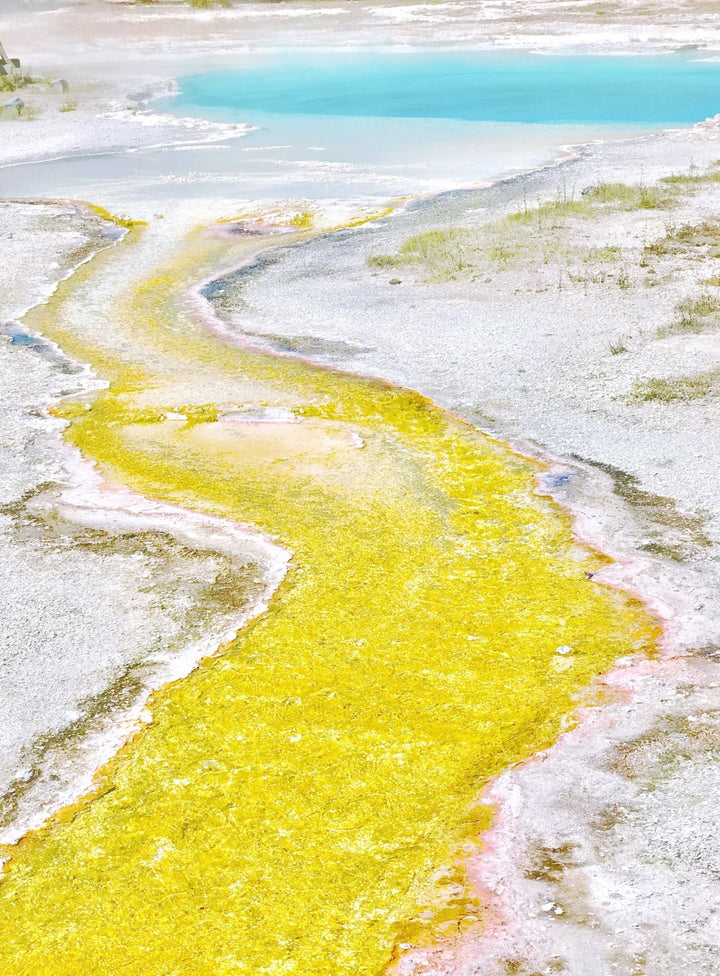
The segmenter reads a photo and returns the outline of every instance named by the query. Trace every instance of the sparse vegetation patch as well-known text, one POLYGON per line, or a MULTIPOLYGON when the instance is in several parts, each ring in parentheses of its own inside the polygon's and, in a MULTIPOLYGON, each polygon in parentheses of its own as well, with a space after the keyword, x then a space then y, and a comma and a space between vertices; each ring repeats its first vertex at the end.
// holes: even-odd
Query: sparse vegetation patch
POLYGON ((720 369, 701 372, 691 376, 668 378, 654 378, 636 383, 629 399, 633 402, 657 402, 666 403, 685 402, 717 396, 720 392, 720 369))
POLYGON ((672 189, 662 186, 647 186, 640 184, 631 185, 620 183, 600 183, 584 191, 583 196, 592 202, 603 204, 618 204, 623 209, 629 210, 636 209, 666 209, 674 206, 677 201, 677 193, 672 189))
POLYGON ((672 254, 689 254, 696 253, 698 257, 720 258, 720 220, 705 220, 697 224, 686 224, 676 227, 669 226, 664 236, 645 245, 640 265, 644 267, 650 257, 664 256, 672 254))
MULTIPOLYGON (((393 254, 377 254, 366 259, 371 268, 382 270, 405 265, 416 265, 423 268, 427 280, 449 281, 464 277, 472 279, 512 268, 523 262, 534 262, 539 265, 557 261, 608 264, 620 259, 623 250, 617 245, 596 245, 586 248, 569 245, 567 229, 572 221, 583 221, 607 213, 640 209, 666 209, 676 205, 679 193, 672 187, 617 183, 597 183, 587 188, 578 196, 563 189, 553 198, 522 209, 500 220, 478 227, 454 227, 430 231, 411 237, 393 254)), ((606 280, 607 272, 602 272, 599 277, 569 272, 570 279, 584 283, 606 280)), ((620 287, 627 288, 631 283, 628 273, 623 269, 616 278, 620 287)))
POLYGON ((607 262, 613 262, 618 260, 622 252, 620 246, 596 246, 588 249, 587 255, 583 258, 584 263, 607 262))
POLYGON ((658 330, 658 336, 662 338, 674 334, 697 334, 720 326, 720 297, 708 293, 704 293, 698 297, 685 299, 676 306, 676 315, 671 324, 658 330))

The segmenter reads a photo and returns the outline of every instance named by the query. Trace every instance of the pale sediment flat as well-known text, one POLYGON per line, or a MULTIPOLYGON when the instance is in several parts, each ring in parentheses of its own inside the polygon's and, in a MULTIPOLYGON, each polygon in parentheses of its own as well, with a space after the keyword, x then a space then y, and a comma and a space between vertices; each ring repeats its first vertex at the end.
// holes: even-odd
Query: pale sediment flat
POLYGON ((496 178, 533 169, 572 156, 572 145, 624 136, 628 127, 560 125, 555 126, 416 119, 370 119, 302 118, 244 132, 242 125, 218 122, 183 131, 165 124, 161 112, 151 116, 137 115, 136 129, 127 121, 128 134, 148 136, 138 120, 149 117, 157 126, 155 140, 127 151, 99 152, 90 147, 66 152, 35 162, 32 148, 22 163, 0 169, 0 182, 9 196, 25 196, 40 191, 47 198, 85 194, 106 207, 132 208, 133 212, 164 213, 186 200, 234 196, 231 206, 250 208, 260 202, 283 202, 320 200, 332 206, 337 200, 385 200, 396 197, 426 197, 464 187, 485 186, 496 178))

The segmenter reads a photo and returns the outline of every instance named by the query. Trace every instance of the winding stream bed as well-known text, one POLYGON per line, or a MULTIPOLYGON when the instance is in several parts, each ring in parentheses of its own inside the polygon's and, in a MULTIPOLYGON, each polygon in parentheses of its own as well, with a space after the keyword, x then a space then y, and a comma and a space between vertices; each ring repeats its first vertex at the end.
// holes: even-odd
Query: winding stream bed
POLYGON ((92 364, 111 384, 85 405, 68 403, 58 413, 72 422, 67 434, 109 479, 164 502, 251 523, 293 551, 292 569, 268 612, 191 676, 154 697, 151 722, 103 774, 93 799, 14 850, 2 888, 4 958, 28 961, 29 930, 42 918, 43 937, 30 950, 34 967, 68 975, 84 964, 160 974, 191 963, 195 972, 216 972, 218 964, 279 972, 311 967, 314 973, 373 972, 389 960, 390 945, 447 934, 447 924, 482 925, 478 895, 462 878, 462 845, 475 842, 485 817, 472 811, 484 779, 554 738, 577 690, 616 656, 652 644, 656 627, 627 597, 587 582, 585 572, 598 567, 598 557, 576 545, 562 513, 532 493, 535 467, 413 393, 228 344, 214 337, 183 299, 187 288, 218 264, 238 263, 250 249, 217 226, 196 233, 159 267, 152 231, 131 230, 126 242, 101 255, 26 322, 92 364), (87 312, 89 295, 104 295, 102 321, 87 312), (454 873, 434 890, 432 880, 455 862, 454 873), (121 270, 131 264, 135 281, 130 286, 121 270))

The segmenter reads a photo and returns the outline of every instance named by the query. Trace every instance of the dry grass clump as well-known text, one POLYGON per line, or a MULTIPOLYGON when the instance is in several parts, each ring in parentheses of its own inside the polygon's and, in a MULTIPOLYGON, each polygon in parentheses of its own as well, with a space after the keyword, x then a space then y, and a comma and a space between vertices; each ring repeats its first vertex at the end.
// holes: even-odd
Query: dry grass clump
POLYGON ((697 224, 686 224, 668 233, 668 237, 678 243, 695 247, 714 246, 720 244, 720 220, 705 220, 697 224))
POLYGON ((381 253, 382 254, 372 255, 367 258, 367 263, 370 268, 384 269, 394 267, 401 263, 396 255, 381 253))
POLYGON ((697 224, 685 224, 678 227, 668 227, 664 237, 645 245, 641 261, 642 266, 646 265, 650 257, 654 257, 685 253, 695 249, 704 249, 698 256, 720 257, 720 220, 705 220, 697 224))
POLYGON ((450 280, 458 277, 461 273, 477 264, 479 255, 475 253, 473 261, 469 257, 470 249, 477 252, 482 246, 478 233, 466 228, 452 228, 442 230, 432 231, 410 237, 399 249, 396 255, 382 254, 369 257, 366 261, 370 267, 382 269, 392 268, 408 264, 423 264, 430 276, 450 280))
MULTIPOLYGON (((198 9, 208 9, 214 7, 222 7, 226 8, 231 6, 231 0, 184 0, 189 6, 198 9)), ((162 2, 162 0, 133 0, 139 5, 152 5, 156 3, 162 2)))
POLYGON ((601 182, 586 188, 577 199, 563 191, 554 198, 544 202, 533 208, 527 208, 506 218, 508 223, 530 223, 537 222, 540 227, 549 220, 563 220, 574 217, 592 217, 600 210, 621 210, 669 208, 677 202, 677 193, 660 187, 631 184, 601 182))
POLYGON ((636 383, 629 399, 633 402, 655 402, 668 403, 685 402, 717 396, 720 392, 720 370, 715 369, 702 372, 691 376, 668 378, 654 378, 636 383))
POLYGON ((567 220, 572 217, 587 217, 592 215, 593 209, 592 202, 582 197, 580 199, 568 198, 565 193, 559 193, 556 197, 539 204, 535 207, 526 207, 522 210, 510 215, 502 222, 509 226, 516 224, 536 224, 540 230, 554 222, 567 220))
POLYGON ((32 75, 26 72, 14 71, 13 73, 0 77, 0 92, 13 92, 27 87, 33 84, 39 83, 41 79, 34 78, 32 75))
POLYGON ((618 246, 594 246, 589 248, 587 253, 583 258, 584 263, 597 263, 614 262, 618 260, 622 253, 622 249, 618 246))
POLYGON ((660 186, 646 186, 642 184, 631 185, 622 183, 600 183, 583 191, 583 197, 592 202, 600 204, 614 204, 625 210, 644 209, 667 209, 673 206, 677 201, 677 193, 673 191, 660 186))
POLYGON ((657 335, 661 338, 676 334, 698 334, 720 326, 720 298, 707 292, 694 299, 688 298, 676 305, 676 315, 671 324, 660 328, 657 335))
POLYGON ((659 180, 660 184, 667 186, 675 187, 679 189, 693 189, 704 183, 720 181, 720 161, 716 161, 704 171, 699 170, 697 166, 691 166, 687 173, 677 174, 672 174, 659 180))

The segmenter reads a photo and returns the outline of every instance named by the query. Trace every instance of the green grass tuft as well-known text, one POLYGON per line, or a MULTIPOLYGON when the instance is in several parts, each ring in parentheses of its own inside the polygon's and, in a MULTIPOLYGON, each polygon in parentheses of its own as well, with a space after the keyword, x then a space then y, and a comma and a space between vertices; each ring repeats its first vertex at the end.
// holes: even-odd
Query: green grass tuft
POLYGON ((587 254, 582 260, 587 263, 596 262, 612 262, 619 259, 622 252, 620 247, 616 246, 604 246, 599 247, 592 247, 588 250, 587 254))

